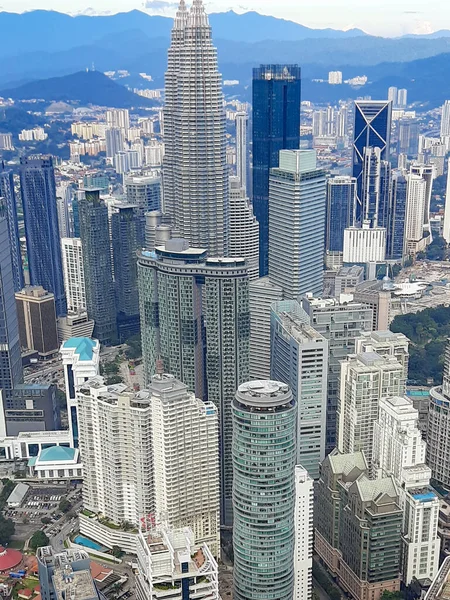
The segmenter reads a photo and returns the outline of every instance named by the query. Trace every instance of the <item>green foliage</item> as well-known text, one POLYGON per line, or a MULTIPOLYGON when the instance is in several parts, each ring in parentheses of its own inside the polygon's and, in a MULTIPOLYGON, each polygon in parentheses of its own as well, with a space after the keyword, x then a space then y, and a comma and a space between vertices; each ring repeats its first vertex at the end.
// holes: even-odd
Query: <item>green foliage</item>
POLYGON ((5 519, 3 515, 0 515, 0 544, 4 546, 8 544, 15 532, 15 526, 14 522, 10 519, 5 519))
POLYGON ((381 596, 381 600, 403 600, 404 597, 401 591, 392 592, 385 590, 384 590, 381 596))
POLYGON ((114 375, 118 373, 119 371, 119 366, 117 362, 113 361, 111 362, 103 363, 101 369, 102 375, 114 375))
POLYGON ((408 378, 412 382, 425 386, 431 378, 436 384, 442 380, 444 350, 450 333, 450 307, 439 306, 441 307, 426 309, 417 313, 397 316, 391 323, 391 331, 404 333, 411 340, 408 378))
POLYGON ((2 510, 6 504, 6 501, 9 496, 17 484, 12 480, 5 478, 6 479, 2 479, 3 487, 0 493, 0 510, 2 510))
POLYGON ((124 553, 120 547, 116 545, 115 544, 112 548, 111 553, 114 557, 118 558, 122 558, 121 557, 124 553))
POLYGON ((113 375, 111 376, 106 378, 106 385, 112 385, 120 383, 123 383, 123 378, 119 375, 113 375))
POLYGON ((313 561, 312 573, 313 577, 319 584, 327 594, 331 600, 340 600, 342 596, 339 589, 333 582, 329 576, 326 572, 317 562, 313 561))
POLYGON ((29 544, 32 549, 35 550, 39 547, 46 546, 48 545, 50 540, 49 539, 47 535, 41 530, 39 530, 34 533, 30 540, 29 544))
POLYGON ((65 498, 62 498, 60 502, 59 503, 59 507, 58 507, 61 512, 66 513, 70 510, 72 506, 70 502, 65 498))
POLYGON ((7 107, 0 110, 0 131, 3 132, 16 134, 20 133, 23 129, 28 129, 43 125, 45 123, 45 119, 29 113, 21 108, 17 107, 7 107))
POLYGON ((431 244, 427 246, 426 253, 426 258, 430 260, 437 261, 441 261, 445 260, 447 254, 446 249, 447 246, 445 240, 441 237, 434 237, 434 238, 431 244))
POLYGON ((139 333, 130 338, 126 341, 127 347, 125 354, 128 360, 134 360, 141 357, 142 355, 141 337, 139 333))
POLYGON ((47 517, 42 517, 41 520, 42 523, 45 524, 50 524, 51 522, 51 518, 47 517))

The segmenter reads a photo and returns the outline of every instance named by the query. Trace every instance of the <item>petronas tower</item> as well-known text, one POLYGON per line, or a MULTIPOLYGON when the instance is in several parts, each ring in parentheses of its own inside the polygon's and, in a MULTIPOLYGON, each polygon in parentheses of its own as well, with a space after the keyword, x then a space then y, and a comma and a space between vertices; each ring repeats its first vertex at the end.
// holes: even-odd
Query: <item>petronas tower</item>
POLYGON ((229 249, 229 197, 225 142, 225 118, 220 75, 218 71, 217 51, 212 43, 211 28, 201 0, 194 0, 189 12, 181 0, 174 23, 168 57, 168 66, 165 82, 164 134, 165 142, 165 155, 163 165, 163 188, 164 212, 171 217, 176 234, 187 239, 192 247, 206 248, 211 256, 227 256, 229 249))

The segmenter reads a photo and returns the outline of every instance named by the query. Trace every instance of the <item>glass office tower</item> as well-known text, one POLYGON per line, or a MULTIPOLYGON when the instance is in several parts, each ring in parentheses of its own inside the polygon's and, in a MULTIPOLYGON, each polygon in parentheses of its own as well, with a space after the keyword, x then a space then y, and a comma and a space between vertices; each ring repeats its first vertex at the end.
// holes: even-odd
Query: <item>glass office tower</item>
POLYGON ((40 285, 46 290, 54 294, 57 316, 62 316, 67 313, 66 300, 64 288, 61 248, 56 199, 56 192, 53 160, 51 156, 38 156, 22 157, 20 161, 20 178, 30 278, 31 285, 40 285))
POLYGON ((345 176, 338 176, 328 179, 327 184, 327 200, 325 248, 326 252, 343 252, 344 229, 353 225, 353 210, 355 205, 356 191, 356 178, 345 176))
POLYGON ((3 162, 0 165, 0 197, 4 197, 10 247, 13 273, 14 291, 20 291, 24 286, 24 280, 20 244, 18 225, 16 197, 14 187, 13 173, 11 169, 6 169, 3 162))
POLYGON ((260 226, 260 249, 259 253, 260 267, 260 276, 268 275, 269 221, 269 209, 268 205, 269 191, 269 173, 271 168, 278 167, 279 151, 285 149, 299 149, 300 142, 301 69, 297 65, 263 65, 253 70, 253 189, 253 200, 254 212, 260 226))
POLYGON ((355 101, 354 143, 353 141, 353 175, 357 181, 357 201, 355 214, 357 222, 361 221, 362 215, 363 176, 364 164, 364 149, 369 147, 381 149, 380 160, 389 160, 390 144, 392 102, 387 100, 379 101, 355 101))

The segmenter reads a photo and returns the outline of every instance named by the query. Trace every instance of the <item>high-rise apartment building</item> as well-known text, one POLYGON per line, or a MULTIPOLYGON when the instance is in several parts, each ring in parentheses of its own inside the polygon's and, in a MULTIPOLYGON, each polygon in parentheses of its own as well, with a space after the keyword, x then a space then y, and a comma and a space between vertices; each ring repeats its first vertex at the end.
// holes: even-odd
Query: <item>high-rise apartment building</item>
POLYGON ((446 100, 443 106, 442 105, 441 121, 440 134, 441 138, 446 136, 450 136, 450 100, 446 100))
POLYGON ((124 187, 128 203, 138 207, 141 217, 147 212, 158 210, 161 208, 161 176, 154 174, 150 175, 126 175, 124 178, 124 187))
POLYGON ((355 352, 355 340, 365 331, 371 331, 373 327, 373 310, 364 303, 349 300, 348 297, 343 296, 339 299, 303 298, 302 307, 309 316, 311 326, 325 337, 329 342, 328 381, 326 434, 326 453, 330 452, 336 445, 336 415, 341 367, 341 361, 355 352))
POLYGON ((245 112, 238 112, 235 119, 236 127, 236 173, 240 183, 240 187, 244 189, 244 193, 249 194, 249 184, 248 180, 249 172, 249 162, 248 139, 248 114, 245 112))
POLYGON ((401 570, 404 583, 408 585, 415 579, 419 581, 427 579, 432 580, 438 571, 440 542, 438 532, 439 498, 430 486, 431 469, 425 464, 426 443, 418 426, 420 416, 407 397, 381 398, 379 405, 379 416, 374 427, 373 464, 381 477, 393 475, 400 489, 400 504, 404 512, 402 531, 402 551, 401 570))
POLYGON ((314 526, 313 520, 314 504, 314 483, 307 470, 301 465, 295 465, 295 509, 294 518, 295 536, 294 559, 294 589, 293 600, 310 600, 312 597, 312 577, 314 526))
POLYGON ((379 600, 385 591, 395 592, 400 590, 401 538, 403 513, 400 503, 400 489, 392 476, 374 480, 369 479, 369 470, 363 453, 342 454, 335 450, 322 462, 321 477, 317 485, 315 501, 315 551, 337 579, 340 585, 356 600, 379 600))
POLYGON ((409 351, 409 340, 403 333, 395 333, 388 330, 376 331, 366 331, 361 333, 359 338, 355 339, 355 354, 370 352, 374 352, 383 357, 394 357, 402 367, 405 379, 408 377, 409 351))
POLYGON ((94 320, 94 336, 103 344, 113 344, 117 339, 116 312, 115 294, 112 270, 112 262, 108 215, 108 209, 105 203, 100 197, 99 190, 86 189, 84 198, 79 201, 80 225, 80 236, 82 245, 86 300, 86 305, 89 318, 94 320))
POLYGON ((342 71, 330 71, 328 75, 328 83, 331 85, 337 85, 342 84, 343 76, 342 71))
POLYGON ((443 382, 441 386, 433 387, 430 391, 430 400, 428 418, 427 445, 427 452, 426 463, 431 468, 433 479, 445 487, 450 487, 450 338, 445 348, 443 382))
POLYGON ((391 121, 392 101, 356 100, 355 105, 354 140, 353 145, 353 176, 357 181, 357 204, 355 213, 356 221, 361 221, 362 207, 363 169, 364 159, 364 149, 369 147, 380 148, 381 152, 380 156, 381 160, 388 160, 390 149, 391 121))
POLYGON ((298 149, 300 145, 301 69, 296 65, 277 65, 263 65, 253 70, 252 98, 253 114, 253 121, 252 125, 253 137, 252 149, 253 157, 253 203, 255 214, 260 226, 260 246, 259 257, 261 278, 269 273, 269 174, 271 169, 279 166, 279 154, 281 150, 298 149))
POLYGON ((0 354, 0 393, 4 393, 9 396, 14 386, 22 381, 23 374, 22 369, 21 348, 17 313, 15 297, 13 268, 11 260, 12 256, 10 244, 9 226, 5 199, 0 199, 0 343, 2 350, 0 354))
POLYGON ((274 304, 271 309, 271 379, 287 383, 290 387, 297 405, 298 416, 296 432, 297 444, 297 455, 296 464, 302 465, 313 479, 319 479, 319 466, 325 455, 328 359, 328 341, 309 324, 309 318, 297 301, 282 301, 274 304))
POLYGON ((297 417, 297 406, 289 386, 283 383, 272 381, 252 381, 239 386, 232 406, 233 416, 233 445, 232 449, 234 478, 233 493, 234 522, 233 531, 234 563, 234 599, 239 600, 267 600, 276 598, 280 600, 292 600, 294 588, 295 504, 295 474, 296 446, 295 433, 297 417), (271 484, 276 473, 276 485, 271 484))
POLYGON ((136 594, 137 600, 156 600, 163 593, 170 590, 170 596, 172 600, 184 600, 188 598, 195 598, 199 600, 220 600, 218 584, 218 565, 208 546, 204 544, 195 544, 193 533, 190 528, 175 529, 164 527, 159 527, 140 532, 137 545, 137 567, 136 594))
MULTIPOLYGON (((442 233, 444 240, 448 243, 450 243, 450 206, 446 202, 444 216, 443 229, 442 233)), ((450 159, 448 159, 447 164, 447 173, 446 194, 446 198, 450 198, 450 159)))
POLYGON ((317 167, 316 154, 315 150, 280 150, 279 167, 271 169, 269 181, 269 274, 271 281, 282 288, 285 298, 295 299, 307 293, 321 295, 323 287, 323 264, 326 200, 326 183, 325 172, 317 167))
POLYGON ((120 128, 124 130, 128 131, 130 127, 129 110, 127 109, 110 109, 106 111, 106 123, 107 127, 113 127, 120 128))
POLYGON ((398 126, 398 139, 397 154, 405 154, 412 157, 417 157, 418 151, 419 137, 420 129, 419 122, 414 119, 400 119, 398 126))
POLYGON ((398 90, 397 99, 397 107, 400 108, 406 108, 408 103, 407 101, 408 95, 408 90, 404 88, 398 90))
POLYGON ((231 402, 238 385, 249 376, 249 301, 247 265, 243 259, 207 258, 206 249, 190 248, 186 240, 173 239, 166 242, 165 247, 156 247, 154 252, 143 251, 138 253, 138 280, 145 381, 149 382, 161 360, 165 371, 171 372, 200 398, 212 401, 219 409, 221 450, 221 505, 222 523, 231 523, 232 466, 231 461, 231 402))
POLYGON ((82 247, 81 240, 77 238, 66 237, 61 239, 62 257, 64 281, 65 290, 67 302, 67 308, 69 312, 75 312, 86 311, 86 298, 82 247))
POLYGON ((392 101, 392 105, 395 106, 397 105, 398 93, 398 88, 393 86, 392 86, 388 88, 388 99, 391 103, 392 101))
POLYGON ((345 176, 338 176, 327 179, 327 198, 325 248, 327 254, 343 253, 344 230, 354 224, 354 216, 353 212, 356 205, 356 178, 345 176))
POLYGON ((51 357, 57 353, 59 344, 58 343, 55 302, 54 295, 44 290, 42 286, 26 286, 23 290, 15 294, 20 341, 21 347, 24 348, 37 351, 40 357, 44 359, 51 357))
POLYGON ((116 155, 120 152, 124 150, 125 144, 124 130, 116 127, 108 127, 105 132, 106 142, 106 157, 112 161, 116 155))
POLYGON ((269 277, 264 277, 250 282, 249 287, 250 335, 250 356, 249 367, 250 379, 270 379, 270 322, 271 306, 273 303, 283 299, 283 290, 272 282, 269 277))
POLYGON ((379 403, 382 398, 403 395, 406 391, 406 378, 403 366, 392 356, 381 356, 374 351, 369 351, 348 356, 346 361, 342 361, 341 366, 340 386, 337 411, 337 449, 343 453, 353 453, 359 451, 363 451, 368 461, 371 461, 372 453, 374 424, 378 417, 379 403))
POLYGON ((43 286, 46 290, 54 294, 57 316, 64 316, 67 311, 64 287, 60 239, 56 199, 56 190, 52 156, 21 157, 20 164, 20 178, 30 278, 31 285, 43 286))
POLYGON ((15 193, 13 173, 11 169, 5 168, 4 162, 0 162, 0 198, 3 198, 3 208, 7 221, 10 250, 12 267, 14 291, 20 291, 24 286, 24 281, 20 243, 18 225, 16 197, 15 193))
POLYGON ((71 185, 65 182, 60 184, 56 189, 56 196, 58 220, 59 234, 61 238, 70 237, 71 232, 70 227, 70 220, 69 205, 71 204, 72 196, 72 190, 71 185))
POLYGON ((139 332, 139 303, 137 279, 137 251, 142 245, 141 241, 144 237, 143 228, 143 221, 139 216, 137 206, 125 203, 115 204, 111 218, 112 248, 116 290, 119 338, 123 340, 139 332))
POLYGON ((68 339, 61 345, 60 350, 64 373, 65 390, 69 424, 69 428, 74 447, 78 447, 79 443, 79 434, 76 392, 81 385, 86 381, 99 375, 100 371, 100 345, 98 341, 85 337, 74 337, 68 339))
POLYGON ((391 198, 387 228, 386 260, 402 260, 404 255, 405 217, 406 219, 407 193, 407 180, 403 171, 399 169, 393 172, 392 177, 391 198))
POLYGON ((154 475, 152 454, 150 393, 146 391, 134 393, 121 384, 116 387, 105 385, 102 377, 94 377, 81 384, 76 393, 78 415, 79 445, 84 467, 83 496, 83 506, 94 513, 101 513, 107 519, 118 525, 125 521, 134 525, 138 525, 142 516, 153 512, 154 505, 153 490, 154 475))
POLYGON ((40 594, 43 600, 52 600, 62 598, 79 598, 85 600, 104 600, 105 596, 98 590, 90 569, 90 557, 86 551, 78 549, 69 549, 57 552, 50 546, 44 546, 37 549, 36 555, 38 568, 40 594))
POLYGON ((213 403, 200 400, 187 390, 187 386, 170 375, 154 375, 149 387, 151 421, 150 436, 152 445, 153 463, 154 512, 157 518, 165 520, 175 529, 189 526, 192 530, 196 544, 207 544, 214 556, 220 556, 220 529, 219 444, 218 412, 213 403))
POLYGON ((165 79, 164 131, 165 151, 162 174, 164 199, 163 210, 171 219, 176 233, 189 241, 192 247, 206 248, 211 256, 227 256, 229 241, 229 202, 228 171, 226 160, 225 116, 221 80, 217 62, 217 51, 212 42, 211 28, 201 0, 194 0, 189 12, 182 0, 180 4, 174 23, 168 57, 168 66, 165 79))
POLYGON ((405 256, 414 255, 426 248, 426 241, 424 237, 424 214, 426 199, 426 182, 420 175, 412 174, 406 175, 407 183, 405 221, 404 246, 404 252, 405 256))
POLYGON ((253 208, 246 194, 245 189, 241 185, 238 177, 230 177, 230 228, 229 255, 233 257, 240 257, 245 258, 247 262, 249 279, 251 281, 258 279, 259 275, 259 225, 253 212, 253 208))
MULTIPOLYGON (((421 177, 426 183, 425 199, 423 213, 423 225, 425 230, 430 231, 430 210, 432 194, 433 182, 438 174, 436 167, 430 160, 430 164, 416 163, 411 164, 410 169, 410 174, 421 177)), ((441 150, 442 157, 445 155, 445 150, 441 150)), ((443 165, 444 159, 442 158, 442 169, 443 165)))

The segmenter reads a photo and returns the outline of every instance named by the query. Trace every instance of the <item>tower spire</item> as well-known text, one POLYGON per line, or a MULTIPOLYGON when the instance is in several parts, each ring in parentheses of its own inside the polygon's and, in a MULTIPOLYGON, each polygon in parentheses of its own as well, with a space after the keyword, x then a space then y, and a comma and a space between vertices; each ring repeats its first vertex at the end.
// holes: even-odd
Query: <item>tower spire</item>
POLYGON ((185 0, 180 0, 180 2, 176 14, 174 21, 174 25, 173 29, 180 30, 184 29, 186 25, 188 14, 187 8, 186 7, 185 0))
POLYGON ((188 22, 188 26, 193 27, 208 27, 209 25, 208 18, 205 12, 204 6, 202 0, 193 0, 193 2, 190 9, 188 22))

